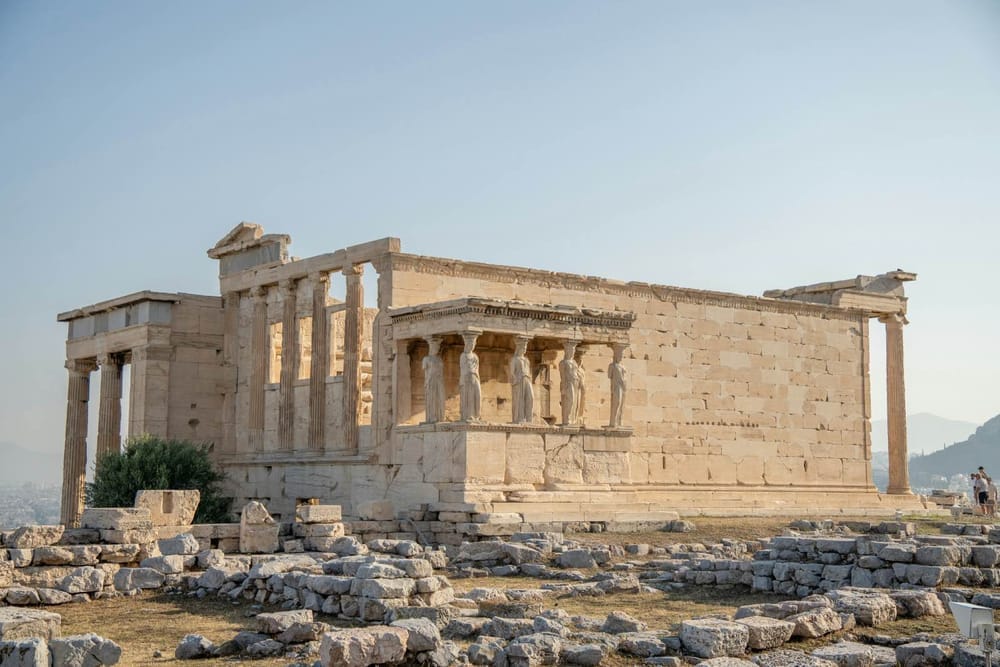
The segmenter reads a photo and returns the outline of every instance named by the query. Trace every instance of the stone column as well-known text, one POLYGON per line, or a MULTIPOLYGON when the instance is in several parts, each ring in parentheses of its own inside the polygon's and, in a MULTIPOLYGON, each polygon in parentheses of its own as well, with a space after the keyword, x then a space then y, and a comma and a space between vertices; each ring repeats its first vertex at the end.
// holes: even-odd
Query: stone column
POLYGON ((236 449, 236 409, 237 375, 239 340, 239 321, 240 299, 239 292, 227 292, 223 297, 224 319, 223 344, 223 408, 222 423, 223 433, 221 447, 221 453, 234 453, 236 449))
POLYGON ((104 353, 98 356, 97 361, 100 368, 100 389, 96 457, 97 462, 106 455, 113 453, 121 453, 121 420, 122 374, 121 359, 120 355, 104 353))
POLYGON ((363 320, 363 289, 361 281, 363 265, 344 267, 343 272, 346 278, 344 348, 343 371, 343 446, 350 452, 358 452, 358 428, 360 417, 361 374, 360 369, 363 320))
POLYGON ((78 360, 70 360, 65 363, 69 373, 68 386, 61 506, 61 523, 69 527, 77 527, 84 507, 84 499, 87 453, 88 407, 90 383, 90 374, 93 369, 93 362, 78 360))
POLYGON ((267 289, 263 286, 256 286, 250 290, 253 301, 253 310, 251 328, 251 365, 248 391, 249 395, 248 428, 250 451, 263 451, 265 404, 265 395, 264 390, 266 378, 268 356, 267 333, 267 289))
POLYGON ((312 449, 322 451, 325 447, 326 395, 326 383, 329 372, 329 326, 326 308, 329 289, 329 276, 325 273, 310 274, 312 286, 312 322, 311 343, 312 351, 310 371, 309 415, 309 444, 312 449))
POLYGON ((280 398, 279 411, 278 444, 280 450, 293 450, 294 444, 295 402, 294 385, 299 373, 299 346, 296 284, 293 279, 281 281, 280 288, 283 308, 281 366, 279 394, 280 398))
POLYGON ((887 413, 889 458, 889 480, 887 492, 891 494, 911 494, 908 476, 908 463, 905 396, 903 343, 903 326, 907 321, 902 314, 897 313, 881 317, 880 321, 884 323, 886 328, 887 413))

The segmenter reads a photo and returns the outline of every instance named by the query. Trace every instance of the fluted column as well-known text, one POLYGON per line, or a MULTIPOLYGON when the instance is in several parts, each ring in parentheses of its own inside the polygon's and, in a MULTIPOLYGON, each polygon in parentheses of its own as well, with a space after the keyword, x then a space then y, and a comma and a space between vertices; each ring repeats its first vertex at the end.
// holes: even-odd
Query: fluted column
POLYGON ((329 374, 329 327, 326 307, 327 295, 329 291, 329 276, 325 272, 309 275, 312 286, 312 317, 310 383, 309 404, 309 444, 312 449, 323 450, 325 446, 326 396, 326 381, 329 374))
POLYGON ((64 450, 63 477, 61 504, 61 523, 69 527, 78 527, 84 504, 87 451, 86 439, 87 435, 90 374, 93 369, 93 362, 78 360, 70 360, 65 363, 69 373, 68 384, 66 424, 64 450))
POLYGON ((116 454, 121 452, 121 409, 122 389, 121 356, 114 354, 100 354, 97 359, 100 370, 100 390, 96 455, 97 462, 108 454, 116 454))
POLYGON ((221 452, 226 453, 234 453, 236 449, 236 422, 237 362, 239 343, 239 320, 240 296, 238 292, 227 292, 223 297, 224 319, 223 344, 223 410, 222 425, 223 431, 221 452))
POLYGON ((360 369, 364 302, 361 278, 363 271, 363 265, 344 267, 343 272, 346 278, 344 349, 343 372, 343 445, 350 452, 358 452, 358 428, 360 417, 361 374, 360 369))
POLYGON ((283 280, 280 285, 283 306, 281 363, 278 441, 280 450, 292 450, 294 445, 295 404, 294 385, 299 373, 299 338, 298 334, 296 285, 294 280, 283 280))
POLYGON ((902 314, 893 314, 879 318, 886 328, 887 413, 889 460, 889 480, 887 492, 891 494, 911 494, 908 476, 908 460, 906 422, 903 341, 903 326, 907 321, 902 314))
POLYGON ((264 286, 255 286, 251 291, 253 306, 251 329, 251 363, 249 387, 248 436, 251 451, 263 451, 264 429, 265 397, 264 391, 267 368, 267 305, 266 301, 267 291, 264 286))

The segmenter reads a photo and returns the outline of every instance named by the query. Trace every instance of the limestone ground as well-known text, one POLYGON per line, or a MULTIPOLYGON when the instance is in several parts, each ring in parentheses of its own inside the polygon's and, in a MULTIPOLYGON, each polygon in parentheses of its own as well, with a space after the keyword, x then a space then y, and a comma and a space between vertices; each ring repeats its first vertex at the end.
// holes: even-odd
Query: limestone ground
MULTIPOLYGON (((186 596, 158 593, 79 604, 64 605, 55 610, 63 616, 63 635, 93 632, 114 640, 123 647, 122 665, 128 666, 192 664, 173 659, 174 649, 185 634, 202 634, 217 644, 231 639, 239 630, 252 629, 251 603, 243 601, 236 605, 228 600, 211 597, 199 599, 186 596), (153 657, 158 650, 162 657, 153 657)), ((744 588, 692 587, 682 591, 666 593, 618 594, 592 597, 553 598, 544 602, 544 607, 561 609, 573 615, 602 617, 614 610, 623 611, 647 623, 651 629, 676 630, 681 620, 718 614, 731 614, 740 605, 785 599, 778 596, 748 593, 744 588)), ((725 538, 748 540, 777 535, 788 525, 790 518, 726 518, 701 517, 693 519, 697 529, 689 533, 669 533, 655 532, 636 534, 595 533, 570 535, 572 539, 595 543, 646 543, 660 546, 673 543, 716 543, 725 538)), ((937 618, 903 619, 876 629, 859 627, 853 633, 868 635, 908 636, 918 632, 944 633, 955 631, 954 622, 949 615, 937 618)), ((457 593, 480 587, 505 588, 539 588, 546 580, 523 577, 453 579, 457 593)), ((284 658, 255 660, 227 658, 197 661, 198 665, 250 664, 261 667, 285 667, 291 660, 284 658)), ((941 519, 916 520, 920 533, 937 533, 945 521, 941 519)), ((610 655, 602 664, 612 667, 641 664, 641 660, 610 655)), ((787 647, 808 650, 837 638, 826 637, 820 642, 792 642, 787 647)), ((340 625, 337 619, 317 615, 317 620, 340 625)), ((967 523, 983 522, 977 518, 966 518, 967 523)))

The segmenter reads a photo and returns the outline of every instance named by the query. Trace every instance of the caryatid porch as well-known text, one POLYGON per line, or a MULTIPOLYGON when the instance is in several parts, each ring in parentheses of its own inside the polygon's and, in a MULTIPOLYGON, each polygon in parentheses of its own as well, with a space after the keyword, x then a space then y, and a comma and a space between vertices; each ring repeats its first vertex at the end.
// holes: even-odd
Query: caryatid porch
POLYGON ((391 310, 395 365, 394 389, 396 425, 449 423, 460 428, 492 427, 626 430, 622 421, 626 375, 620 360, 629 343, 628 334, 635 317, 633 313, 525 303, 478 298, 465 298, 391 310))

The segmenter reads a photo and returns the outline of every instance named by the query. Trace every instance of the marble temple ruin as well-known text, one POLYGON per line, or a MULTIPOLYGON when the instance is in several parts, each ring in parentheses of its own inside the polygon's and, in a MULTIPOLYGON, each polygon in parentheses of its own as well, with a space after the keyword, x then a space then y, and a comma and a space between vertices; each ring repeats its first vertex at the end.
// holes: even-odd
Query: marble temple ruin
POLYGON ((302 259, 288 257, 289 236, 264 233, 259 224, 241 223, 207 253, 219 262, 220 296, 143 291, 66 312, 68 383, 62 521, 75 526, 82 512, 91 378, 100 375, 96 454, 119 450, 125 435, 149 434, 213 443, 213 457, 226 473, 237 506, 258 499, 276 516, 293 517, 297 501, 309 498, 342 505, 348 515, 368 501, 389 501, 396 512, 423 506, 487 516, 517 516, 522 521, 645 521, 687 513, 732 514, 890 511, 920 507, 908 484, 903 362, 904 284, 916 274, 898 271, 747 296, 414 255, 402 252, 399 239, 387 238, 302 259), (888 493, 878 493, 871 480, 869 325, 873 318, 885 325, 890 462, 888 493), (123 366, 128 365, 128 424, 122 424, 123 366), (376 294, 365 303, 364 271, 375 272, 376 294))

